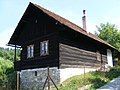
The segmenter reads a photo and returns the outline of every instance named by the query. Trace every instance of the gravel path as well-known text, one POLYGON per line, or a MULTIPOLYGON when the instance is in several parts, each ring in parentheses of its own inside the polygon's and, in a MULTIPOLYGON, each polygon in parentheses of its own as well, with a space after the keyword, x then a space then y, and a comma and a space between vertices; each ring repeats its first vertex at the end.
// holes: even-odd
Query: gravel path
POLYGON ((98 89, 96 90, 120 90, 120 76, 117 78, 116 78, 110 82, 98 89))

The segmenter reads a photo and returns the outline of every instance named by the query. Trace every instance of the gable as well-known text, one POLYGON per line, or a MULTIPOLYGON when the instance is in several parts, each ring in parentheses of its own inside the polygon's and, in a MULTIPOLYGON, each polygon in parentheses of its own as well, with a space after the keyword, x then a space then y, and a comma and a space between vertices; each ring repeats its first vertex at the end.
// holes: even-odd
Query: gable
POLYGON ((51 20, 54 18, 47 17, 49 16, 42 11, 37 8, 30 3, 21 19, 16 28, 8 44, 10 44, 15 45, 15 44, 20 46, 30 40, 32 40, 43 36, 49 33, 50 33, 54 32, 53 25, 52 27, 53 23, 56 24, 51 20), (49 31, 48 29, 49 26, 49 31))

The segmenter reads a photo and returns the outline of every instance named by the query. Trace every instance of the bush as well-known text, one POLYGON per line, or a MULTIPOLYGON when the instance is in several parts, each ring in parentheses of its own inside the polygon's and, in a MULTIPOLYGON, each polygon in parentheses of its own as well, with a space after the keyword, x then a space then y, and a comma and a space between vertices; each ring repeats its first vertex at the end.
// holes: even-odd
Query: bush
MULTIPOLYGON (((16 85, 16 72, 14 70, 13 66, 13 62, 9 60, 6 60, 0 57, 0 87, 4 87, 9 86, 13 89, 11 90, 15 90, 14 89, 16 85)), ((10 89, 9 88, 9 90, 10 90, 10 89)))
POLYGON ((111 67, 110 71, 106 72, 106 76, 105 77, 109 79, 110 80, 111 80, 119 76, 120 76, 120 66, 116 66, 112 68, 111 67))
POLYGON ((91 84, 92 84, 90 88, 92 89, 96 89, 101 87, 102 86, 108 82, 104 82, 106 81, 99 79, 101 78, 93 78, 95 79, 91 79, 91 84))

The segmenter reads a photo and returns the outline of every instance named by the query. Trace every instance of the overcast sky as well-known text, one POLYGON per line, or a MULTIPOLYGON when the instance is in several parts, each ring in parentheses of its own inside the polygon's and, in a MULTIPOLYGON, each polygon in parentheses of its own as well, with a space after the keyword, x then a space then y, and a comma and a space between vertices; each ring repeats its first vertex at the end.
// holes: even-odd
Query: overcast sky
POLYGON ((93 32, 98 29, 96 29, 96 25, 98 26, 101 24, 99 23, 104 23, 109 22, 113 24, 116 24, 119 29, 120 25, 120 0, 0 0, 0 47, 5 47, 5 46, 8 42, 19 21, 23 14, 29 3, 30 2, 35 3, 57 14, 58 14, 63 17, 78 25, 82 27, 81 19, 82 15, 82 10, 84 9, 86 10, 87 22, 87 31, 90 32, 95 33, 93 32))

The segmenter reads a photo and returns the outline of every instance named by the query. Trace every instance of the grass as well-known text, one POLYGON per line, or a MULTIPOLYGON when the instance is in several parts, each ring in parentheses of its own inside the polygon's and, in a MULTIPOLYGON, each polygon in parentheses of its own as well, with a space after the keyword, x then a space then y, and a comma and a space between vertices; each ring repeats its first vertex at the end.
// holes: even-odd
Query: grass
POLYGON ((80 75, 74 76, 66 80, 60 85, 58 85, 59 90, 79 90, 77 89, 87 85, 91 85, 90 86, 87 90, 95 90, 100 87, 104 85, 110 81, 111 80, 119 76, 120 76, 120 66, 116 66, 112 68, 111 67, 110 71, 105 72, 99 71, 90 72, 85 74, 85 77, 84 75, 80 75))

